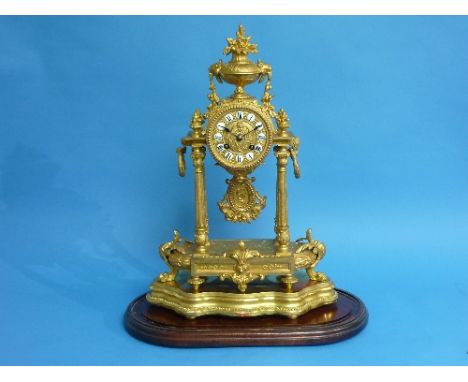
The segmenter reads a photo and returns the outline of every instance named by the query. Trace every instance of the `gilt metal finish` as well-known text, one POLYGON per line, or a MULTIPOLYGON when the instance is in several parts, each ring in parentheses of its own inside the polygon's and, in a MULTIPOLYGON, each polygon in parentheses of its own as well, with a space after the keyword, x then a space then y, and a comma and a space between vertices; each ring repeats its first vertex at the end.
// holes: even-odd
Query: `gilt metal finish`
POLYGON ((191 318, 209 314, 236 316, 254 316, 268 314, 279 314, 294 318, 314 308, 336 301, 337 295, 332 282, 322 273, 314 270, 325 254, 324 244, 312 238, 311 229, 307 230, 304 238, 291 242, 288 217, 287 168, 291 158, 295 178, 301 177, 298 161, 299 139, 289 131, 289 118, 283 108, 276 112, 272 102, 272 67, 259 60, 255 63, 249 60, 249 54, 256 54, 258 50, 240 25, 235 39, 229 38, 224 54, 232 57, 226 64, 220 60, 209 67, 209 104, 205 113, 196 109, 192 117, 190 134, 182 139, 182 146, 176 149, 179 176, 186 176, 185 154, 189 146, 194 173, 195 230, 193 240, 184 240, 176 230, 173 239, 160 247, 160 254, 170 271, 162 273, 153 283, 146 299, 151 303, 158 304, 191 318), (266 199, 254 187, 255 178, 249 175, 273 152, 276 159, 276 206, 274 229, 275 237, 271 239, 215 240, 209 238, 207 208, 205 159, 207 152, 233 177, 226 180, 227 190, 218 206, 227 221, 234 223, 249 223, 256 219, 266 206, 266 199), (258 100, 247 93, 244 88, 256 82, 266 82, 262 97, 258 100), (216 82, 232 84, 236 88, 231 96, 221 99, 217 93, 216 82), (301 271, 310 280, 306 286, 297 289, 301 271), (231 285, 235 291, 223 290, 225 284, 231 285), (268 286, 279 285, 280 290, 268 286))
POLYGON ((198 317, 212 314, 239 317, 251 317, 265 315, 281 315, 293 319, 311 310, 320 306, 334 303, 338 297, 332 282, 311 282, 297 291, 286 291, 272 290, 249 293, 232 293, 224 291, 210 291, 195 293, 187 293, 187 288, 175 282, 153 284, 146 298, 148 302, 166 307, 192 319, 198 317))
POLYGON ((223 200, 218 203, 219 208, 224 215, 226 220, 233 222, 249 222, 256 219, 261 211, 266 205, 266 196, 260 196, 253 186, 253 182, 256 178, 249 178, 243 175, 237 174, 231 179, 227 179, 228 188, 223 200))

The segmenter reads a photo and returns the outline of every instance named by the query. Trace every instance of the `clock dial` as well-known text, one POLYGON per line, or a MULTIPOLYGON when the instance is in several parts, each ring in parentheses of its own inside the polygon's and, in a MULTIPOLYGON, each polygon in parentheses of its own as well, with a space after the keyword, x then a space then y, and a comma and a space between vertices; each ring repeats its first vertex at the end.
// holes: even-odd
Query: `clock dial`
POLYGON ((274 129, 269 116, 265 114, 261 109, 253 105, 238 106, 230 105, 222 105, 219 109, 209 117, 206 133, 208 145, 213 155, 219 164, 230 170, 251 170, 260 164, 264 159, 271 148, 274 129))

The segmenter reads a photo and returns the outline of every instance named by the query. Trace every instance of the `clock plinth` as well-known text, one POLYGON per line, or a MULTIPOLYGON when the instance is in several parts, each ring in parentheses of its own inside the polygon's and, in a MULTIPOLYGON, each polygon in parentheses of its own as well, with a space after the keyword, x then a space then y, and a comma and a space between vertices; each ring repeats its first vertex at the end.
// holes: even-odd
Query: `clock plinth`
POLYGON ((159 253, 169 270, 156 277, 145 297, 140 297, 129 306, 126 316, 126 328, 135 336, 154 343, 176 346, 278 345, 328 343, 350 337, 364 327, 367 321, 367 312, 361 301, 348 293, 336 289, 330 278, 315 269, 325 255, 325 245, 312 237, 312 231, 308 228, 304 237, 293 241, 290 236, 288 213, 287 174, 291 161, 295 178, 299 178, 301 174, 298 162, 299 138, 291 134, 288 115, 282 108, 277 112, 272 104, 271 86, 272 70, 271 66, 259 60, 253 64, 247 55, 257 53, 257 45, 251 43, 241 25, 235 39, 229 38, 224 53, 233 57, 228 63, 218 62, 209 68, 209 104, 205 113, 198 110, 193 114, 190 133, 181 140, 183 146, 177 149, 179 176, 186 176, 185 154, 190 149, 194 175, 194 216, 195 226, 193 239, 186 240, 175 230, 172 239, 160 246, 159 253), (205 160, 207 154, 211 155, 217 164, 225 169, 231 178, 226 180, 228 190, 217 205, 227 222, 238 224, 254 221, 267 205, 267 199, 255 189, 252 173, 270 154, 276 158, 276 185, 274 237, 267 239, 249 239, 221 240, 209 237, 205 160), (266 81, 263 96, 258 100, 246 93, 244 87, 255 82, 266 81), (232 96, 220 100, 216 91, 215 80, 236 86, 232 96), (231 338, 225 331, 227 326, 239 333, 239 338, 231 338), (266 339, 268 333, 279 337, 266 339))
POLYGON ((153 283, 147 296, 147 301, 171 309, 189 318, 210 314, 222 314, 232 316, 254 316, 266 314, 278 314, 293 318, 319 306, 334 303, 337 297, 333 284, 324 274, 315 271, 315 267, 324 256, 325 248, 323 244, 311 238, 298 240, 289 244, 287 253, 279 252, 276 242, 270 239, 236 240, 211 240, 207 253, 197 253, 197 246, 190 242, 181 239, 179 234, 175 230, 174 239, 161 247, 160 254, 170 268, 170 272, 161 274, 153 283), (306 282, 295 276, 299 270, 305 270, 302 276, 307 278, 306 282), (226 285, 235 285, 236 290, 227 292, 226 285))
POLYGON ((237 288, 233 288, 232 283, 209 277, 204 283, 200 285, 196 292, 193 291, 193 285, 189 284, 186 279, 165 283, 155 280, 145 298, 148 302, 172 310, 189 319, 194 319, 198 317, 209 315, 221 315, 235 317, 253 317, 267 315, 279 315, 294 319, 307 312, 318 307, 335 303, 338 297, 337 293, 332 282, 328 280, 324 281, 311 281, 307 278, 299 280, 290 287, 273 279, 266 278, 260 282, 251 282, 245 292, 240 292, 237 288))

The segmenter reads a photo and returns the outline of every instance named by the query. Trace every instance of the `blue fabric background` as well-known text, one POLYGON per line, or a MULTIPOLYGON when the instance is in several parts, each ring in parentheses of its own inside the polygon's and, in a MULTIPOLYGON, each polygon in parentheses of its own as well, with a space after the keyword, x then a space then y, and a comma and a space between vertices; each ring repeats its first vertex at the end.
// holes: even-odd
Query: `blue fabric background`
MULTIPOLYGON (((468 258, 467 254, 468 218, 468 19, 464 17, 1 17, 0 22, 0 364, 135 364, 383 365, 468 364, 468 258), (128 302, 145 291, 154 277, 165 268, 156 251, 158 245, 170 238, 173 227, 189 238, 193 230, 193 178, 190 166, 186 179, 177 176, 175 149, 186 132, 193 110, 207 107, 207 67, 219 59, 227 37, 232 36, 241 21, 259 46, 259 58, 273 66, 274 103, 289 113, 292 131, 301 137, 300 165, 304 176, 298 181, 289 176, 290 218, 292 237, 302 237, 307 226, 329 247, 321 267, 339 287, 362 297, 370 312, 369 325, 360 335, 341 343, 319 347, 273 348, 172 349, 149 345, 130 337, 123 328, 122 317, 128 302)), ((274 211, 274 164, 272 158, 256 173, 258 190, 269 197, 269 206, 258 221, 245 227, 226 224, 215 206, 225 191, 224 172, 208 159, 208 196, 212 237, 271 237, 274 211)), ((224 85, 219 92, 226 96, 230 88, 224 85)), ((260 95, 261 87, 251 89, 260 95)))

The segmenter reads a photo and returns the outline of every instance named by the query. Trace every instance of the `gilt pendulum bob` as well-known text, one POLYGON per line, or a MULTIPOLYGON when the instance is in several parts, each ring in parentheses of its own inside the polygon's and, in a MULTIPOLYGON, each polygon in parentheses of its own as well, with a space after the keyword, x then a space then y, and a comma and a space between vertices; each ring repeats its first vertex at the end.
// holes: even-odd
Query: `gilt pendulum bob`
POLYGON ((250 61, 249 54, 257 54, 257 48, 244 33, 244 28, 240 26, 235 39, 229 37, 223 54, 232 56, 231 61, 224 63, 220 60, 209 68, 209 104, 205 113, 196 110, 191 121, 191 133, 182 139, 182 147, 177 148, 179 175, 184 176, 186 171, 184 154, 190 146, 194 172, 195 216, 194 240, 184 240, 177 230, 173 230, 173 238, 161 246, 159 252, 169 270, 155 278, 147 294, 136 299, 128 306, 124 323, 131 334, 146 341, 171 346, 229 346, 313 344, 334 342, 350 337, 362 329, 367 321, 367 312, 362 302, 353 295, 335 288, 333 282, 323 273, 315 270, 325 254, 325 244, 313 238, 311 230, 307 229, 303 238, 291 241, 289 230, 286 181, 288 163, 291 158, 295 178, 301 177, 298 162, 299 139, 289 131, 289 118, 283 109, 276 111, 272 103, 271 85, 272 71, 271 66, 259 60, 255 63, 250 61), (276 209, 273 239, 220 240, 209 238, 205 176, 206 147, 216 162, 226 170, 230 177, 226 181, 226 193, 218 203, 219 209, 229 223, 248 223, 256 219, 266 206, 266 198, 256 190, 252 173, 272 153, 276 158, 276 209), (254 82, 266 83, 260 101, 246 93, 244 87, 254 82), (215 81, 235 85, 234 94, 222 100, 217 94, 215 81))

